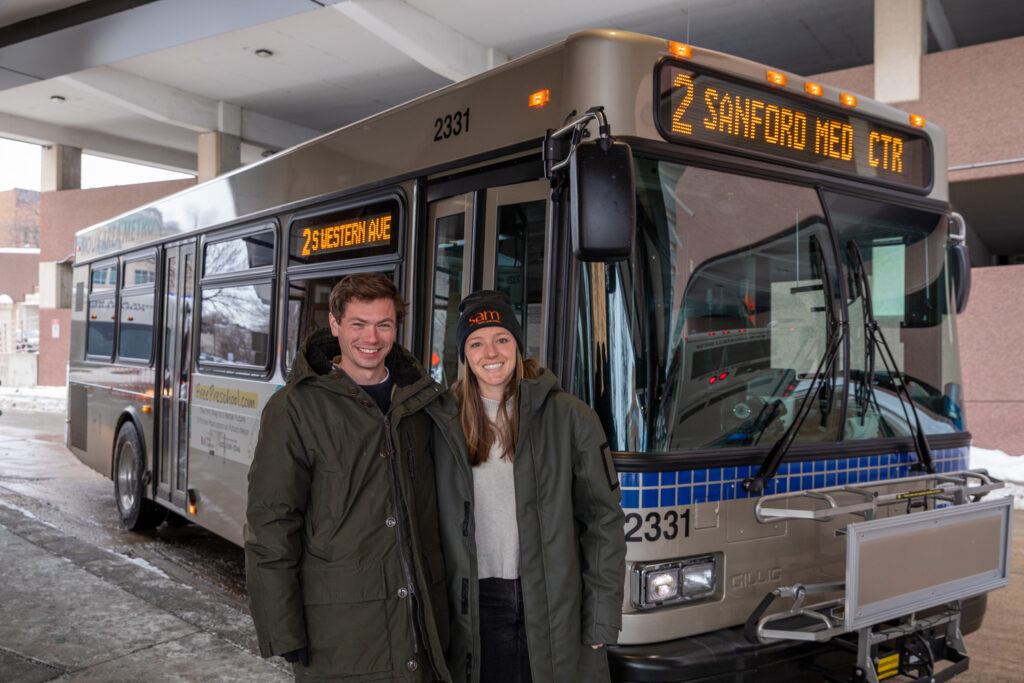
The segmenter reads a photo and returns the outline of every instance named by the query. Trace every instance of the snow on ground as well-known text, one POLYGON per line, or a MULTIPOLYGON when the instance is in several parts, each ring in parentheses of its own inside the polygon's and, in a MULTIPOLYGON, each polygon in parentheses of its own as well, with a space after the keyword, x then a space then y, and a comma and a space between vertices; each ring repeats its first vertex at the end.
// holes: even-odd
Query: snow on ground
POLYGON ((989 474, 1005 482, 1005 487, 992 492, 988 497, 996 498, 1007 496, 1013 496, 1015 509, 1024 509, 1024 456, 1015 456, 1009 455, 1002 451, 972 447, 970 455, 970 469, 986 469, 989 474))
POLYGON ((60 386, 6 387, 0 386, 0 410, 15 410, 39 412, 64 412, 67 393, 66 387, 60 386))

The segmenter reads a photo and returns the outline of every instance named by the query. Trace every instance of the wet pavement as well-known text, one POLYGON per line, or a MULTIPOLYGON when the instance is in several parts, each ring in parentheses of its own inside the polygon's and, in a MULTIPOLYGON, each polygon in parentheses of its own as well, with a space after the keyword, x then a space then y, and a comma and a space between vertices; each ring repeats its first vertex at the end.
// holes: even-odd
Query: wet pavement
POLYGON ((93 681, 291 681, 288 666, 278 658, 264 661, 258 656, 252 622, 245 605, 244 572, 241 549, 193 525, 163 525, 150 535, 127 532, 119 525, 110 481, 82 465, 63 447, 63 415, 5 410, 0 419, 0 576, 0 681, 29 683, 54 680, 93 681))

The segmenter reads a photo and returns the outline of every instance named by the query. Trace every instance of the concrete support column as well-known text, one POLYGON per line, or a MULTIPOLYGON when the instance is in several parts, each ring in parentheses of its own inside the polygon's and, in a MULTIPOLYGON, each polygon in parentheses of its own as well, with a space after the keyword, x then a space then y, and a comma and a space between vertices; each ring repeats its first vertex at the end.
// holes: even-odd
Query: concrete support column
POLYGON ((240 151, 240 136, 216 131, 207 131, 198 135, 198 182, 204 182, 241 166, 240 151))
POLYGON ((241 163, 240 151, 242 114, 239 106, 224 102, 217 102, 217 130, 200 133, 198 140, 198 166, 197 170, 198 182, 203 182, 240 167, 241 163))
POLYGON ((886 103, 915 101, 920 99, 921 56, 925 53, 927 36, 924 0, 874 0, 874 98, 886 103))
POLYGON ((81 149, 57 144, 42 147, 41 180, 41 191, 47 191, 81 189, 81 149))

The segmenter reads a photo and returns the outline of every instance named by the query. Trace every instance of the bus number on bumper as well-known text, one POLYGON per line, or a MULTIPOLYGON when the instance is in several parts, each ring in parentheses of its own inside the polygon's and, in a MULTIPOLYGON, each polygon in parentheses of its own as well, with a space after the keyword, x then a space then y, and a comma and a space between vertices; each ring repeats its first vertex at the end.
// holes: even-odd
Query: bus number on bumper
POLYGON ((656 541, 664 539, 670 541, 676 539, 681 532, 684 538, 690 536, 690 509, 685 509, 681 511, 669 510, 663 513, 656 511, 649 512, 645 516, 638 513, 630 513, 626 515, 625 541, 629 542, 656 541))

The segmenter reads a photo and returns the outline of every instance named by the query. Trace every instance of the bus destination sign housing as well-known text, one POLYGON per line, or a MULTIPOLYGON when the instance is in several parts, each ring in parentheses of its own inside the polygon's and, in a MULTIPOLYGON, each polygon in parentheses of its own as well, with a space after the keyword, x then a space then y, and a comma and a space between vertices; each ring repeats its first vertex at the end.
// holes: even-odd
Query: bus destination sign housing
POLYGON ((743 153, 763 156, 872 181, 926 192, 932 186, 931 146, 926 136, 915 131, 882 124, 846 107, 806 99, 768 86, 756 87, 750 84, 740 84, 671 60, 665 60, 658 64, 656 103, 658 128, 663 136, 674 142, 696 143, 743 153))

